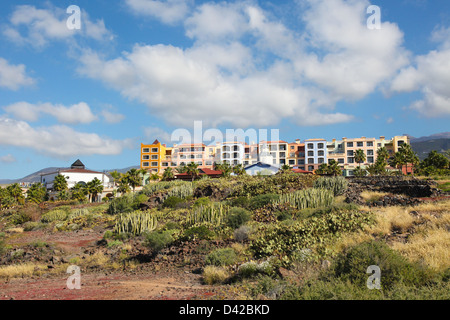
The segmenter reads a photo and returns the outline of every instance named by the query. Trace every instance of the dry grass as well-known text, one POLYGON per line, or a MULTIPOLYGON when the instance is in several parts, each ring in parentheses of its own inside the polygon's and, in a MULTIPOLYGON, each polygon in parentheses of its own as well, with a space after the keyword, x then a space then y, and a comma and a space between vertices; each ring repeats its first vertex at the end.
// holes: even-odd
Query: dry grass
POLYGON ((12 265, 4 266, 0 267, 0 278, 5 278, 7 279, 21 277, 28 277, 33 275, 47 268, 46 266, 33 263, 25 263, 23 264, 12 265))
POLYGON ((410 237, 407 243, 402 243, 396 242, 392 244, 393 249, 397 250, 408 259, 412 261, 418 261, 437 271, 443 271, 450 267, 450 231, 440 228, 430 229, 425 233, 417 233, 410 237))
POLYGON ((392 207, 387 207, 375 210, 376 224, 369 229, 372 234, 385 235, 389 234, 395 231, 402 233, 407 231, 408 229, 412 227, 416 219, 414 216, 409 213, 411 211, 407 208, 403 207, 394 206, 392 207))
POLYGON ((381 200, 382 198, 390 194, 387 194, 389 193, 370 191, 364 191, 360 194, 364 201, 369 202, 373 202, 381 200))
POLYGON ((203 275, 203 279, 206 284, 210 285, 223 283, 229 276, 228 272, 225 268, 214 266, 209 265, 204 268, 203 275))

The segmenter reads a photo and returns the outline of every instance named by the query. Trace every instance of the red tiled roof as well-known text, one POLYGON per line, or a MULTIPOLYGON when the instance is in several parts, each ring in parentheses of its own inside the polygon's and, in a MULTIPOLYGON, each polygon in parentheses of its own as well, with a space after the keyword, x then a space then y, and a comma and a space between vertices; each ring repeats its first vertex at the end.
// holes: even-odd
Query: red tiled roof
POLYGON ((84 169, 78 169, 74 168, 76 169, 65 169, 60 171, 60 172, 69 173, 86 173, 99 174, 103 174, 102 172, 98 172, 90 170, 84 169))
POLYGON ((293 169, 291 170, 295 173, 313 173, 313 172, 300 169, 293 169))

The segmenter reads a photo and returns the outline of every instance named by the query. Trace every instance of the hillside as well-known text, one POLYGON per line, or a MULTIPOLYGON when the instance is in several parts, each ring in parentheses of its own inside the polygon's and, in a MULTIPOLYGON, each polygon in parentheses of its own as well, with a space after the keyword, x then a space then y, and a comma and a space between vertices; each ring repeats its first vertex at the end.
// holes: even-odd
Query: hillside
POLYGON ((443 152, 450 149, 450 138, 445 138, 443 139, 437 139, 427 140, 411 141, 411 145, 413 149, 417 154, 418 155, 420 160, 421 160, 425 159, 428 155, 428 153, 434 150, 435 150, 442 153, 443 152))

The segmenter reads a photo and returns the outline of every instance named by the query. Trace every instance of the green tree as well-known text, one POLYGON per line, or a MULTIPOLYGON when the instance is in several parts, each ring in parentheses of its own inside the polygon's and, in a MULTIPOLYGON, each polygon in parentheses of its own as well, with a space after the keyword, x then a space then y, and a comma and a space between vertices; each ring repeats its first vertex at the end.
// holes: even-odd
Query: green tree
POLYGON ((7 186, 7 188, 6 189, 10 197, 12 197, 14 200, 15 204, 24 204, 25 199, 22 188, 20 186, 18 183, 14 183, 14 184, 7 186))
POLYGON ((172 168, 168 167, 169 168, 166 168, 163 174, 162 179, 164 181, 168 181, 174 179, 175 176, 172 168))
POLYGON ((406 165, 406 172, 408 172, 408 164, 412 164, 413 168, 419 164, 419 159, 415 152, 413 150, 410 144, 404 144, 398 149, 400 150, 396 153, 399 153, 404 165, 406 165))
POLYGON ((229 163, 218 163, 220 164, 215 163, 215 167, 214 165, 215 170, 220 171, 222 172, 222 176, 225 177, 230 177, 230 176, 233 171, 233 169, 229 163))
POLYGON ((446 157, 445 155, 441 154, 434 150, 428 154, 427 158, 423 160, 421 164, 421 168, 434 167, 432 168, 439 169, 447 169, 449 165, 449 161, 446 157))
POLYGON ((333 159, 332 158, 329 162, 327 169, 327 174, 335 176, 339 176, 342 175, 342 171, 337 161, 333 159))
POLYGON ((129 175, 126 173, 122 175, 118 182, 118 186, 117 191, 121 193, 121 194, 125 194, 131 191, 129 181, 129 175))
POLYGON ((403 167, 406 163, 406 161, 404 153, 398 152, 394 154, 394 156, 390 159, 389 164, 393 167, 398 169, 399 167, 400 169, 400 170, 403 174, 403 167))
POLYGON ((359 163, 358 164, 359 168, 361 167, 361 163, 364 163, 366 160, 366 156, 363 150, 361 149, 359 149, 355 151, 355 156, 354 154, 355 162, 359 163))
POLYGON ((132 168, 127 173, 127 179, 128 183, 132 189, 134 194, 136 187, 141 185, 141 175, 138 169, 132 168))
POLYGON ((177 173, 182 174, 187 172, 187 166, 184 164, 180 164, 176 169, 177 173))
POLYGON ((192 162, 188 164, 187 167, 186 173, 191 176, 192 182, 196 179, 199 174, 198 164, 192 162))
POLYGON ((239 176, 240 175, 245 175, 246 173, 245 169, 243 164, 238 164, 233 167, 233 172, 234 174, 239 176))
POLYGON ((87 194, 87 189, 85 186, 85 184, 79 183, 76 184, 76 185, 71 188, 71 197, 74 201, 75 200, 82 202, 86 200, 87 194))
POLYGON ((41 183, 35 182, 37 183, 32 184, 28 190, 27 191, 27 201, 39 204, 48 199, 48 193, 46 187, 41 183))
POLYGON ((279 172, 282 173, 286 173, 291 171, 293 169, 287 164, 285 164, 281 166, 279 172))
POLYGON ((53 184, 53 188, 51 188, 55 191, 64 191, 68 190, 68 185, 67 178, 64 176, 60 174, 58 174, 55 178, 53 184))
POLYGON ((88 196, 90 202, 92 202, 92 200, 97 198, 98 194, 102 193, 104 187, 102 183, 99 179, 95 177, 95 178, 86 184, 86 188, 88 196))
POLYGON ((377 150, 377 160, 379 159, 381 163, 386 163, 387 165, 387 161, 390 157, 389 153, 386 147, 382 147, 377 150))
POLYGON ((328 174, 328 165, 326 163, 322 163, 316 171, 316 173, 320 175, 324 175, 328 174))
POLYGON ((117 186, 117 182, 119 181, 122 175, 121 173, 116 170, 111 172, 110 173, 110 174, 113 179, 113 187, 115 188, 117 186))

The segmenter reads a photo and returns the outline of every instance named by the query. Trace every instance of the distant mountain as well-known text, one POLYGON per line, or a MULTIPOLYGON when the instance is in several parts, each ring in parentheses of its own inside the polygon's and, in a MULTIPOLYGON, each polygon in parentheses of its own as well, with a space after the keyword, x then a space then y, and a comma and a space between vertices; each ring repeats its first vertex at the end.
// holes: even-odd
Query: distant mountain
POLYGON ((434 134, 433 135, 417 138, 410 136, 411 145, 413 149, 418 155, 420 160, 425 159, 431 151, 435 150, 441 153, 445 151, 450 149, 450 132, 446 132, 442 133, 434 134))
MULTIPOLYGON (((55 172, 59 170, 60 169, 66 169, 66 167, 48 167, 28 175, 20 179, 0 179, 0 185, 2 185, 23 182, 28 182, 32 183, 41 181, 41 175, 47 173, 55 172)), ((103 170, 96 170, 94 171, 104 172, 102 171, 111 172, 115 170, 116 170, 121 173, 124 173, 128 171, 133 168, 135 168, 139 169, 141 167, 137 166, 132 166, 125 168, 121 169, 103 170)))
POLYGON ((420 137, 421 138, 416 138, 412 136, 408 135, 410 137, 410 141, 413 142, 422 142, 431 140, 442 139, 450 139, 450 132, 442 132, 444 133, 439 133, 428 136, 420 137))

